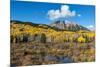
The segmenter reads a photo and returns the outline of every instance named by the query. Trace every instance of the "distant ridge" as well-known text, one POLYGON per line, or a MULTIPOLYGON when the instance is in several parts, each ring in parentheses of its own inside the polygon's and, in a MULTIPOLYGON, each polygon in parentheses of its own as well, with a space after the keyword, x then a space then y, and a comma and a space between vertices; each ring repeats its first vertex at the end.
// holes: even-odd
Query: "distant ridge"
POLYGON ((73 32, 81 30, 91 31, 89 29, 83 26, 72 22, 66 23, 64 22, 66 21, 56 21, 50 24, 51 25, 42 24, 38 24, 30 22, 25 22, 16 20, 12 20, 9 22, 16 24, 25 24, 30 25, 35 27, 44 28, 49 29, 47 28, 53 29, 57 31, 75 31, 73 32))

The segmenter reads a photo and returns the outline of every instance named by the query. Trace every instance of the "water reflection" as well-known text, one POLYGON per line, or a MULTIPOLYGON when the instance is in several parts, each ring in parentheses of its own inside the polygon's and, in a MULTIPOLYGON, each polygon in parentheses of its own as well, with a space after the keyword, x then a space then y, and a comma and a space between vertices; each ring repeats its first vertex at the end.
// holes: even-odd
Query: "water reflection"
POLYGON ((72 63, 72 61, 69 57, 61 56, 56 56, 49 55, 45 56, 45 61, 55 61, 59 63, 72 63))

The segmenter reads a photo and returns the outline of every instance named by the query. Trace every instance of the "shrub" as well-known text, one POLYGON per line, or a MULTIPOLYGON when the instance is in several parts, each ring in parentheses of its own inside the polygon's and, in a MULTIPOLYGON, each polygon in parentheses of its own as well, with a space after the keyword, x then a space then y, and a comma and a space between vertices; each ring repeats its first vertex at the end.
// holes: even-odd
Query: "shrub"
POLYGON ((64 42, 69 42, 69 40, 70 39, 66 38, 65 37, 64 42))
POLYGON ((86 41, 86 39, 81 36, 78 38, 78 42, 81 43, 87 42, 86 41))

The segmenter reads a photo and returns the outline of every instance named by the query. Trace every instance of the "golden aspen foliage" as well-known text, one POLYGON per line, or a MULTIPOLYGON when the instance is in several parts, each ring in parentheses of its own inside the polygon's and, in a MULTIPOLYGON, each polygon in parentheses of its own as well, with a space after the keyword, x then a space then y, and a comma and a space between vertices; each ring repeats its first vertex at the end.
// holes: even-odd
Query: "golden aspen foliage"
POLYGON ((78 38, 78 41, 79 43, 83 43, 87 40, 81 36, 78 38))

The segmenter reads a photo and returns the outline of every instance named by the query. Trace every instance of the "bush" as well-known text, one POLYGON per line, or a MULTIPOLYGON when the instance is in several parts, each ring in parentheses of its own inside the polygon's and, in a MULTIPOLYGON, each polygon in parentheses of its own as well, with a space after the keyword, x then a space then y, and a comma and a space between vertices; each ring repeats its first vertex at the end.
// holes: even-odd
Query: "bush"
POLYGON ((70 39, 66 38, 65 37, 64 42, 69 42, 69 40, 70 39))
POLYGON ((87 42, 86 41, 86 39, 81 36, 78 38, 78 42, 81 43, 87 42))

